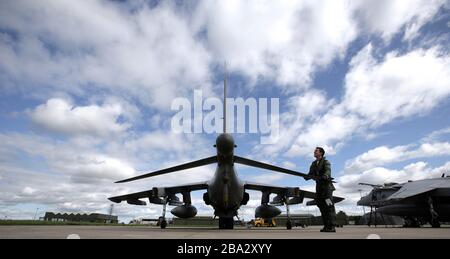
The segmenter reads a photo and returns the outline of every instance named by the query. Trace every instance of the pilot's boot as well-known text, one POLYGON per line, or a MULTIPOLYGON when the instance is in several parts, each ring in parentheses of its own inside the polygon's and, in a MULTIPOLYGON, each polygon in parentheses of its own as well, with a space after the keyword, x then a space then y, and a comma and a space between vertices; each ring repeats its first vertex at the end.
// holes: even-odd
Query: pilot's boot
POLYGON ((325 227, 320 231, 322 232, 336 232, 335 225, 336 227, 336 218, 334 206, 326 206, 324 209, 323 219, 325 227))
MULTIPOLYGON (((320 230, 320 232, 334 232, 332 233, 336 232, 335 226, 333 225, 328 224, 326 225, 325 225, 323 229, 320 230)), ((328 223, 330 222, 329 220, 328 223)))
POLYGON ((320 230, 320 232, 336 232, 335 226, 330 225, 326 225, 323 229, 320 230))
POLYGON ((330 228, 331 229, 329 220, 326 214, 322 215, 324 226, 320 231, 321 232, 329 232, 330 228))
POLYGON ((336 214, 334 204, 333 204, 327 208, 328 212, 329 222, 329 231, 327 232, 336 232, 335 228, 337 224, 336 219, 336 214))

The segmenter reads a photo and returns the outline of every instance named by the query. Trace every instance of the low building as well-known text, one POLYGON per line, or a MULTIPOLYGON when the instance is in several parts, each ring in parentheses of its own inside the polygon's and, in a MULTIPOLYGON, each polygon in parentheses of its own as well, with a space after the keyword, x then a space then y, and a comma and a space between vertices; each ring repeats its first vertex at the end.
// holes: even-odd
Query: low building
MULTIPOLYGON (((321 216, 315 216, 311 214, 291 214, 291 220, 294 226, 304 226, 323 225, 323 221, 321 216)), ((341 227, 347 225, 355 225, 359 224, 361 216, 347 216, 343 211, 339 211, 336 215, 336 224, 341 227)), ((286 224, 287 216, 284 214, 279 216, 275 217, 275 220, 278 226, 282 226, 286 224)))
POLYGON ((75 214, 46 212, 44 218, 45 221, 64 222, 78 222, 101 223, 106 223, 117 224, 118 222, 118 216, 102 214, 98 213, 86 214, 75 214))
POLYGON ((187 219, 183 219, 175 217, 173 219, 173 225, 176 226, 218 226, 218 218, 214 219, 210 216, 195 216, 197 217, 187 219))
MULTIPOLYGON (((311 214, 291 214, 290 217, 291 221, 293 224, 293 226, 297 226, 304 225, 308 226, 309 225, 313 225, 320 224, 316 218, 311 214)), ((286 217, 285 213, 274 218, 277 225, 278 226, 285 226, 287 221, 287 215, 286 217)))

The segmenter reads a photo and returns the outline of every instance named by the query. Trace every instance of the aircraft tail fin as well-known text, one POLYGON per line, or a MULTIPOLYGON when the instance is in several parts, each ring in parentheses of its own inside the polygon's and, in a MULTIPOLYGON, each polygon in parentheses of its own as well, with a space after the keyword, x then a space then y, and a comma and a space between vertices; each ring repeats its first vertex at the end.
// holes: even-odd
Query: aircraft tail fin
POLYGON ((224 90, 223 113, 223 133, 226 133, 226 127, 227 129, 226 120, 226 109, 227 89, 227 72, 226 61, 224 64, 224 90))

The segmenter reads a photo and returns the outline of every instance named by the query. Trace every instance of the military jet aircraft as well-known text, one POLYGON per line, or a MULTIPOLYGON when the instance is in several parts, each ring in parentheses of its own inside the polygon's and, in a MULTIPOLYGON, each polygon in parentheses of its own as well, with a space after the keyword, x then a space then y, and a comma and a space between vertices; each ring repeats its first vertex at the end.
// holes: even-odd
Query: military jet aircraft
POLYGON ((358 206, 363 206, 370 207, 370 211, 369 215, 368 226, 371 226, 373 217, 375 219, 374 223, 375 227, 377 224, 377 213, 381 218, 385 222, 383 214, 377 212, 377 208, 384 205, 385 202, 388 197, 399 190, 402 185, 397 183, 385 183, 384 185, 380 185, 364 183, 359 183, 359 185, 369 186, 373 188, 371 192, 367 195, 361 198, 357 203, 358 206))
POLYGON ((450 177, 443 174, 441 178, 437 178, 414 181, 410 181, 400 184, 394 183, 390 183, 383 185, 375 185, 360 183, 362 185, 368 185, 373 187, 373 190, 367 195, 363 197, 358 201, 357 205, 362 206, 367 206, 371 207, 371 217, 373 207, 377 213, 402 217, 405 221, 405 227, 418 227, 424 222, 428 222, 435 228, 440 227, 440 223, 450 221, 450 177))
MULTIPOLYGON (((303 173, 256 161, 234 155, 235 142, 232 136, 226 133, 226 98, 227 82, 225 76, 224 83, 224 133, 218 136, 215 143, 216 155, 210 157, 123 180, 115 183, 122 183, 169 173, 216 163, 217 167, 214 176, 210 181, 170 187, 156 187, 149 190, 108 198, 114 202, 119 203, 125 200, 128 204, 141 205, 146 205, 146 201, 139 200, 147 197, 150 203, 164 205, 160 224, 160 228, 166 228, 167 224, 165 217, 167 205, 176 206, 170 213, 181 218, 191 218, 197 214, 197 210, 191 203, 191 191, 206 190, 203 196, 204 203, 213 207, 215 216, 219 217, 219 229, 234 229, 234 217, 241 205, 246 205, 250 198, 248 190, 262 191, 261 205, 255 209, 255 215, 265 218, 272 218, 280 214, 281 210, 276 207, 286 205, 287 214, 288 218, 286 228, 291 230, 292 226, 289 211, 289 205, 302 203, 304 198, 315 199, 315 193, 299 189, 298 187, 284 187, 246 182, 239 179, 236 172, 235 163, 301 177, 316 180, 316 178, 303 173), (270 194, 277 194, 274 198, 270 203, 270 194), (176 195, 181 194, 183 198, 182 202, 176 195)), ((340 202, 344 198, 334 197, 333 202, 340 202)))

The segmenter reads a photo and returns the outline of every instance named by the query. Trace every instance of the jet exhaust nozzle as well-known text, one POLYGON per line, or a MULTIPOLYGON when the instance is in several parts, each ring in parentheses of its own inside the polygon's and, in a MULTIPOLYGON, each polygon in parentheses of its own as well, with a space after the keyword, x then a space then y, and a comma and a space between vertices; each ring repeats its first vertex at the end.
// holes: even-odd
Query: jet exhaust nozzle
POLYGON ((171 213, 176 216, 183 219, 195 217, 197 213, 197 209, 194 206, 190 205, 180 205, 182 206, 178 206, 171 210, 171 213))

